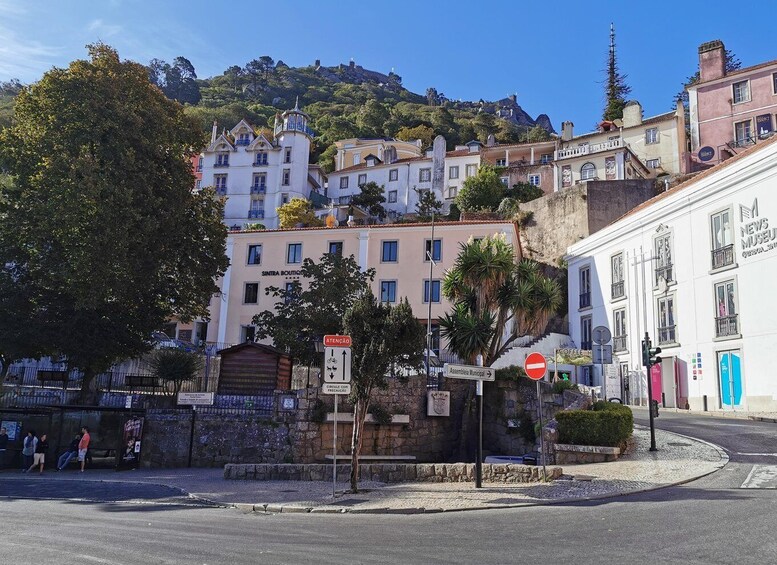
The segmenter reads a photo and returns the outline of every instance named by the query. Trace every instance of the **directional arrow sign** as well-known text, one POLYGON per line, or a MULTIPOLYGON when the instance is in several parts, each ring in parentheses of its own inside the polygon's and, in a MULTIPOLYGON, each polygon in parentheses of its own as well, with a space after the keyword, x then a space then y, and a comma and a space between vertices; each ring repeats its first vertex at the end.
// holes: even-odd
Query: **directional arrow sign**
POLYGON ((351 348, 345 347, 325 347, 323 371, 324 383, 351 383, 351 348))

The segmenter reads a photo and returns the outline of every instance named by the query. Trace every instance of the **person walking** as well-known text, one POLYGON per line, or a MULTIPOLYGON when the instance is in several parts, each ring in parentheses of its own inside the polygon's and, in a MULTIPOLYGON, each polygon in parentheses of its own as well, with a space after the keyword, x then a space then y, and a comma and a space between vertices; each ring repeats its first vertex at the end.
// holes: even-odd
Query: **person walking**
POLYGON ((34 455, 38 440, 34 430, 29 430, 23 442, 22 456, 23 458, 23 467, 22 472, 26 472, 32 467, 34 459, 34 455))
POLYGON ((6 454, 9 438, 5 427, 0 427, 0 469, 4 468, 6 463, 6 454))
POLYGON ((48 451, 49 446, 46 434, 42 434, 36 443, 35 448, 33 464, 27 470, 28 472, 32 470, 37 466, 39 466, 39 474, 43 473, 46 452, 48 451))
POLYGON ((81 430, 82 435, 78 445, 78 460, 81 464, 81 471, 83 474, 84 471, 87 454, 90 442, 90 436, 88 427, 83 426, 81 430))
POLYGON ((79 444, 81 438, 81 434, 76 434, 74 438, 70 443, 67 449, 59 458, 57 464, 57 471, 61 471, 69 464, 70 460, 78 454, 79 444))

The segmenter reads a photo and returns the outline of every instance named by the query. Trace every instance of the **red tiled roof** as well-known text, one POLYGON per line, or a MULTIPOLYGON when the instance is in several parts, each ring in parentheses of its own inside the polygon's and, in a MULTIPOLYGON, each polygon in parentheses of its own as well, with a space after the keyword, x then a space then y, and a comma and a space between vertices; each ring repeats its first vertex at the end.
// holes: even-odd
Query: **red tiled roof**
POLYGON ((747 73, 777 64, 777 59, 771 61, 765 62, 755 65, 741 69, 736 70, 725 74, 724 76, 713 79, 698 82, 688 87, 689 90, 708 83, 711 82, 747 73))
MULTIPOLYGON (((355 230, 368 228, 369 229, 401 228, 420 227, 431 227, 432 222, 419 222, 417 223, 403 223, 364 225, 346 226, 336 226, 332 228, 323 226, 317 227, 287 228, 282 228, 258 230, 241 230, 229 231, 230 235, 249 233, 275 233, 284 232, 315 231, 317 230, 324 231, 336 229, 344 229, 355 230)), ((435 227, 496 224, 515 225, 515 223, 509 220, 496 219, 494 220, 475 220, 453 221, 440 221, 434 223, 435 227)))
MULTIPOLYGON (((407 158, 399 159, 391 163, 382 163, 369 167, 374 168, 389 166, 406 163, 413 161, 428 159, 424 157, 413 157, 407 158)), ((349 172, 362 169, 367 168, 366 162, 362 162, 362 163, 341 169, 337 171, 333 171, 330 175, 335 175, 340 173, 349 172)))

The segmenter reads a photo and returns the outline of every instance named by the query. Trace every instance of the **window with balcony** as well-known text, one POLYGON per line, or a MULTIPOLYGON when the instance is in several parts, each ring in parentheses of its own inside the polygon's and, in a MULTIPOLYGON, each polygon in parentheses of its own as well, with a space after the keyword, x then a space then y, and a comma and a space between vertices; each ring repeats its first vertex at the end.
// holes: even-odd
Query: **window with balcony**
POLYGON ((649 128, 645 130, 645 144, 654 144, 659 143, 660 139, 659 135, 658 128, 649 128))
POLYGON ((282 178, 282 185, 287 187, 290 183, 290 169, 283 169, 282 178))
POLYGON ((229 167, 229 153, 218 153, 216 157, 215 167, 229 167))
POLYGON ((737 82, 732 85, 732 100, 734 104, 746 102, 750 102, 750 92, 749 83, 748 79, 743 81, 737 82))
POLYGON ((714 289, 716 302, 715 306, 716 330, 716 337, 720 338, 725 337, 739 336, 740 332, 739 328, 737 299, 736 288, 736 283, 733 279, 715 284, 714 289))
POLYGON ((591 305, 591 275, 589 266, 579 268, 579 308, 589 308, 591 305))
POLYGON ((553 158, 552 154, 542 154, 540 159, 540 163, 544 165, 544 164, 548 164, 552 162, 553 158))
POLYGON ((389 181, 397 181, 398 179, 398 169, 390 169, 389 172, 389 181))
POLYGON ((254 174, 252 178, 251 193, 254 194, 260 194, 266 192, 266 179, 267 177, 265 173, 258 174, 254 174))
POLYGON ((256 155, 254 163, 255 166, 266 166, 268 163, 268 153, 266 152, 258 152, 256 155))
POLYGON ((590 180, 595 179, 597 175, 596 166, 592 163, 588 162, 581 166, 581 180, 590 180))
POLYGON ((217 194, 225 195, 227 190, 227 174, 218 174, 214 176, 214 184, 217 194))
POLYGON ((658 325, 657 332, 659 345, 677 343, 677 335, 675 319, 674 304, 674 295, 660 297, 657 301, 658 325))
POLYGON ((743 147, 755 143, 752 134, 752 123, 749 119, 734 124, 735 133, 734 146, 737 147, 743 147))
POLYGON ((398 258, 398 241, 382 241, 382 247, 381 262, 397 262, 398 258))
POLYGON ((718 269, 734 264, 734 252, 733 237, 730 218, 730 210, 725 210, 712 215, 710 218, 711 224, 712 252, 712 269, 718 269))
POLYGON ((384 303, 396 303, 396 297, 397 281, 392 280, 390 281, 381 281, 381 289, 380 287, 381 296, 380 300, 384 303))
POLYGON ((358 180, 357 185, 361 187, 362 186, 367 183, 367 175, 365 174, 359 174, 358 176, 358 180))
POLYGON ((298 264, 302 262, 302 243, 290 243, 287 247, 287 257, 286 264, 298 264))
POLYGON ((659 281, 663 280, 668 283, 674 280, 673 273, 672 246, 672 240, 671 233, 666 233, 659 236, 654 239, 654 254, 655 262, 654 285, 659 285, 659 281))
POLYGON ((624 263, 624 258, 623 253, 619 253, 611 257, 611 297, 613 300, 625 297, 624 263))
POLYGON ((431 256, 432 261, 437 262, 441 260, 442 243, 441 239, 435 239, 432 243, 432 240, 427 239, 425 242, 424 261, 428 262, 431 256))
POLYGON ((396 203, 397 201, 397 192, 398 191, 394 190, 388 192, 388 203, 396 203))
POLYGON ((458 179, 459 177, 459 167, 457 166, 450 166, 449 169, 449 179, 458 179))
POLYGON ((541 182, 541 178, 540 175, 529 175, 528 177, 528 181, 530 185, 535 186, 540 186, 541 182))
POLYGON ((245 146, 249 145, 251 141, 249 133, 240 133, 237 140, 236 141, 236 145, 241 146, 245 146))
POLYGON ((419 170, 419 182, 430 182, 431 180, 431 168, 424 168, 419 170))
POLYGON ((343 255, 343 241, 338 241, 336 242, 329 242, 328 247, 328 253, 332 255, 341 256, 343 255))
POLYGON ((423 303, 430 303, 430 289, 431 291, 431 303, 440 303, 440 297, 441 281, 438 279, 434 279, 430 281, 427 278, 424 282, 424 294, 423 303))
POLYGON ((349 186, 349 177, 345 176, 340 178, 340 180, 339 185, 340 189, 347 189, 349 186))
POLYGON ((259 283, 245 283, 244 292, 244 304, 258 304, 258 299, 259 283))
POLYGON ((261 265, 262 249, 262 245, 248 245, 248 252, 247 265, 261 265))
POLYGON ((580 328, 581 332, 580 344, 580 348, 584 350, 592 350, 592 316, 583 316, 581 319, 581 324, 580 328))
POLYGON ((287 146, 284 150, 284 163, 289 164, 287 163, 291 163, 292 148, 287 146))
POLYGON ((613 350, 617 352, 627 351, 628 347, 628 339, 626 321, 626 308, 621 308, 623 309, 614 310, 613 315, 613 350))

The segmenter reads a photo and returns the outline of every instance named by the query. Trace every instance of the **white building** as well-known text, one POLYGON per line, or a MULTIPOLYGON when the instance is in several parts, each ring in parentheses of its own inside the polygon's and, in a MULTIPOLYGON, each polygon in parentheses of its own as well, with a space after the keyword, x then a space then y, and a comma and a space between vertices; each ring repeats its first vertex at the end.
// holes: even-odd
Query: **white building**
POLYGON ((308 198, 311 190, 320 188, 324 183, 319 167, 309 166, 310 143, 315 133, 307 126, 309 116, 296 107, 283 113, 280 120, 276 119, 273 137, 265 136, 243 120, 229 131, 218 134, 215 122, 210 143, 202 155, 202 186, 213 186, 219 194, 227 197, 224 220, 225 225, 242 227, 247 223, 262 223, 268 228, 278 227, 277 208, 293 198, 308 198))
MULTIPOLYGON (((777 341, 777 302, 771 285, 777 274, 777 230, 769 221, 777 221, 777 140, 769 140, 644 203, 611 225, 568 248, 570 334, 579 347, 591 349, 593 327, 608 326, 613 334, 614 365, 605 365, 607 395, 621 397, 634 404, 647 401, 647 380, 641 357, 641 342, 646 331, 655 346, 661 347, 662 362, 652 370, 653 398, 670 407, 716 410, 777 411, 777 381, 773 375, 772 349, 777 341)), ((593 384, 601 384, 603 378, 595 366, 593 384)))

